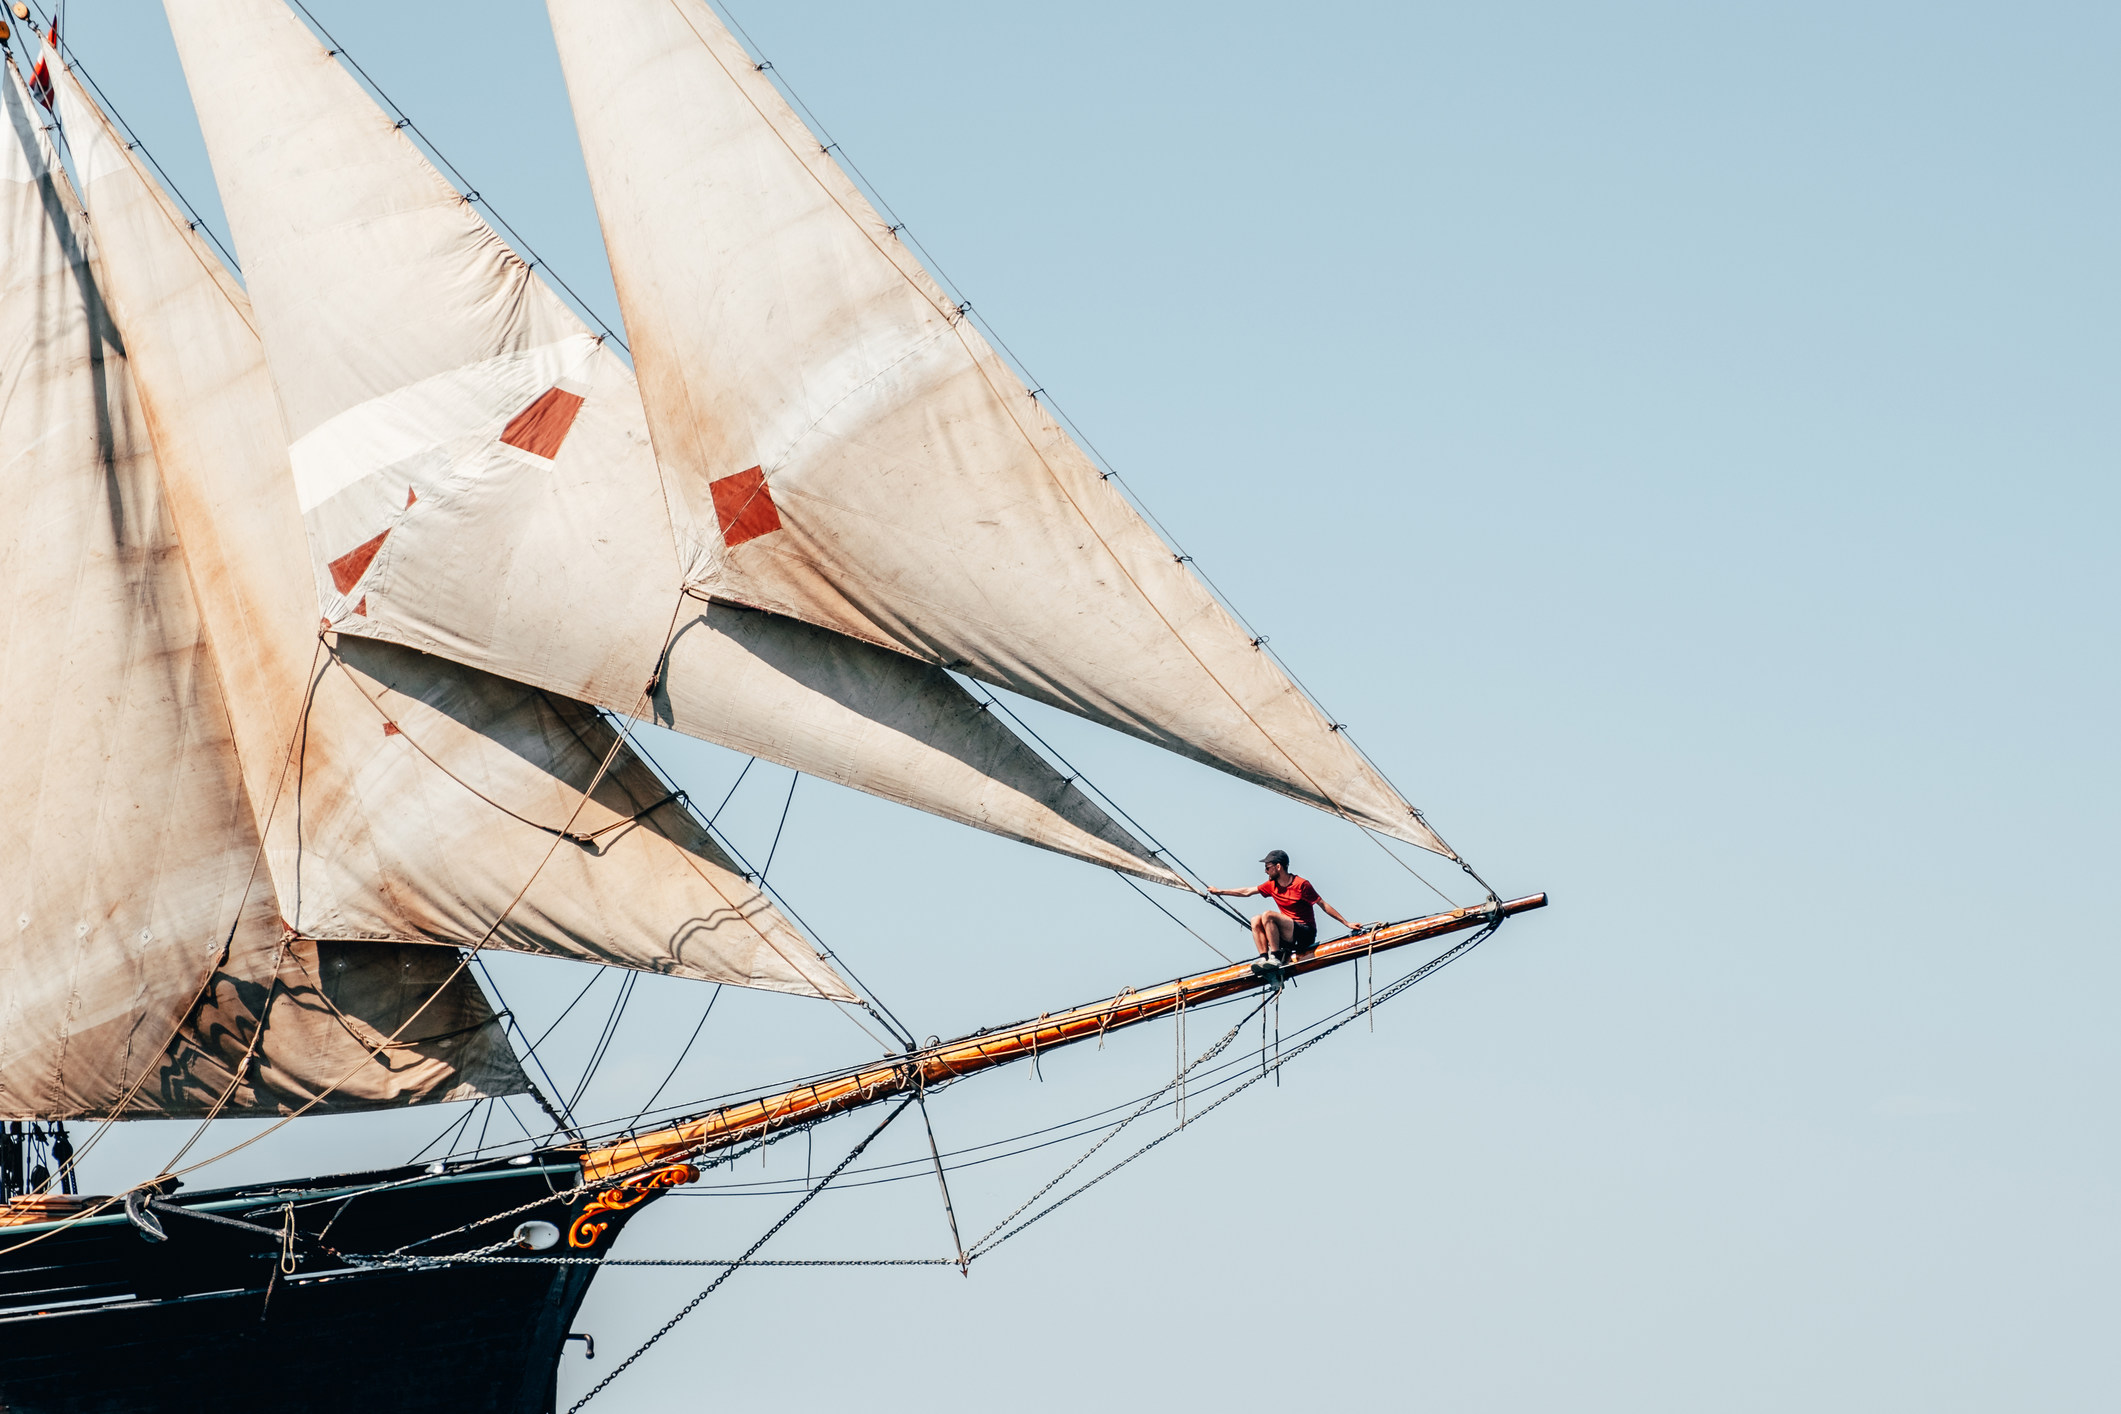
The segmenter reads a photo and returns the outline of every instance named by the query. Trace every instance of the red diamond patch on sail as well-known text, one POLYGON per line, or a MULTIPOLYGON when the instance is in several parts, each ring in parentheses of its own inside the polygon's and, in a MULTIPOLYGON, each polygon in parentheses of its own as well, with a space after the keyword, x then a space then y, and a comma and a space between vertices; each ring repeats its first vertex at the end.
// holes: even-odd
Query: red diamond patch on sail
POLYGON ((502 442, 548 460, 555 458, 584 400, 581 396, 554 386, 520 412, 508 423, 501 436, 502 442))
POLYGON ((386 530, 328 564, 334 585, 341 594, 348 593, 360 580, 370 566, 390 532, 386 530))
POLYGON ((709 488, 725 543, 731 548, 782 528, 782 523, 761 468, 755 467, 711 482, 709 488))
POLYGON ((56 51, 57 41, 57 23, 55 18, 45 39, 44 47, 33 69, 28 86, 34 97, 49 110, 54 108, 55 102, 53 85, 50 75, 49 64, 56 51))

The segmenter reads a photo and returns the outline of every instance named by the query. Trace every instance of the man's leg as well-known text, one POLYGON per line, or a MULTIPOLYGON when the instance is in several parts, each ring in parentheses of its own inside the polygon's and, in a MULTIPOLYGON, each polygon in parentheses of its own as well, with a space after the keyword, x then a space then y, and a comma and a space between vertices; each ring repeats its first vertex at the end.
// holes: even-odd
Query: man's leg
POLYGON ((1262 915, 1262 920, 1265 924, 1272 952, 1278 957, 1290 952, 1294 935, 1294 920, 1280 913, 1262 915))
POLYGON ((1262 957, 1270 955, 1272 949, 1269 915, 1263 915, 1253 917, 1250 925, 1256 952, 1262 957))

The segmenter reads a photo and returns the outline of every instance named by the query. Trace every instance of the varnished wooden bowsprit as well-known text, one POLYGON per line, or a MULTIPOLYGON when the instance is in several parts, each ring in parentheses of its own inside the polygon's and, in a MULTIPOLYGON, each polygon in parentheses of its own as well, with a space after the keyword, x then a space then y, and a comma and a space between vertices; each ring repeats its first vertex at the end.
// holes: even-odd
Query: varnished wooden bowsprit
MULTIPOLYGON (((1111 999, 928 1047, 901 1058, 850 1071, 769 1096, 725 1106, 698 1117, 583 1151, 581 1163, 586 1182, 615 1180, 756 1139, 773 1132, 997 1066, 1268 985, 1248 961, 1141 990, 1129 989, 1111 999)), ((1283 975, 1305 975, 1340 963, 1481 926, 1495 919, 1495 906, 1484 904, 1385 926, 1329 942, 1283 970, 1283 975)), ((1540 893, 1500 904, 1504 918, 1545 906, 1548 897, 1540 893)))

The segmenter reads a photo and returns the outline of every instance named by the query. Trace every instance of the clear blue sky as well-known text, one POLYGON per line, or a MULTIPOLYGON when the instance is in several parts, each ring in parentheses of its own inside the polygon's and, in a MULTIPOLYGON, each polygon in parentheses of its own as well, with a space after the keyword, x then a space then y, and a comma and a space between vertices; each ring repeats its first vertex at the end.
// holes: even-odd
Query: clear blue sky
MULTIPOLYGON (((1005 1398, 1013 1410, 1349 1407, 1507 1411, 2108 1409, 2117 1380, 2116 930, 2100 884, 2113 853, 2117 351, 2116 9, 2089 4, 1001 5, 744 4, 737 17, 960 286, 1218 581, 1444 832, 1507 893, 1551 889, 1556 905, 1321 1049, 960 1278, 934 1271, 741 1274, 600 1401, 928 1411, 1005 1398)), ((1195 968, 1208 953, 1110 876, 806 780, 773 873, 809 921, 923 1035, 1007 1020, 1195 968)), ((318 15, 544 255, 610 313, 609 284, 540 5, 324 0, 318 15)), ((1425 911, 1421 889, 1345 826, 1044 713, 1077 764, 1218 883, 1244 883, 1263 848, 1281 844, 1344 912, 1373 918, 1425 911)), ((1147 1093, 1170 1072, 1169 1028, 957 1088, 935 1106, 945 1148, 994 1140, 1147 1093)), ((80 54, 189 194, 211 191, 159 11, 137 0, 73 0, 80 54)), ((700 1095, 874 1054, 852 1028, 814 1004, 728 992, 674 1089, 700 1095)), ((937 1256, 947 1241, 925 1178, 825 1200, 775 1243, 782 1256, 937 1256)), ((403 1160, 446 1116, 307 1122, 223 1166, 229 1181, 403 1160)), ((668 1068, 705 999, 691 984, 648 982, 584 1109, 623 1114, 668 1068)), ((633 1255, 731 1255, 790 1201, 723 1192, 667 1200, 624 1239, 633 1255)), ((569 1399, 706 1280, 611 1271, 582 1315, 600 1360, 566 1357, 569 1399)), ((1077 1152, 1066 1146, 956 1176, 959 1217, 981 1232, 1077 1152)), ((569 965, 507 958, 497 975, 526 1022, 549 1020, 587 975, 569 965)), ((723 817, 747 852, 770 839, 789 777, 761 766, 723 817)), ((139 1125, 98 1153, 92 1186, 129 1182, 174 1147, 171 1126, 139 1125)), ((717 800, 741 762, 718 749, 673 741, 666 758, 699 797, 717 800)), ((602 989, 554 1039, 554 1072, 577 1074, 604 1014, 602 989)), ((1347 999, 1339 977, 1291 995, 1289 1028, 1347 999)), ((733 1177, 800 1182, 799 1141, 733 1177)), ((1184 899, 1182 915, 1227 950, 1244 936, 1184 899)), ((858 1135, 846 1120, 819 1134, 820 1168, 858 1135)))

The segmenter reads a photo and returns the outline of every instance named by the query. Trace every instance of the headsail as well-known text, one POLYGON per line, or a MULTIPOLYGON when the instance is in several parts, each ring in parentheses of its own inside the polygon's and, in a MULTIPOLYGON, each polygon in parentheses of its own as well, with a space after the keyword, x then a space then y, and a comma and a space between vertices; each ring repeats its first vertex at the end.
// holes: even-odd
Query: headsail
POLYGON ((303 937, 481 944, 846 1000, 852 993, 591 708, 397 645, 320 637, 276 401, 244 294, 123 145, 68 69, 60 72, 59 100, 94 224, 99 281, 127 346, 205 624, 229 676, 232 729, 286 920, 303 937))
POLYGON ((325 615, 341 633, 406 645, 621 712, 643 710, 643 684, 655 679, 654 716, 666 725, 933 813, 1168 883, 1176 878, 936 665, 785 617, 723 606, 685 590, 687 564, 702 541, 681 497, 666 495, 632 375, 480 220, 279 0, 168 0, 168 10, 234 234, 291 442, 290 457, 325 615))
POLYGON ((344 1077, 319 1109, 342 1110, 515 1092, 528 1088, 476 983, 439 949, 419 995, 443 994, 379 1060, 369 1054, 408 1014, 406 950, 368 943, 316 946, 286 938, 273 889, 256 870, 260 847, 228 729, 227 705, 172 528, 122 345, 108 321, 37 111, 12 64, 0 82, 0 424, 0 518, 11 538, 0 564, 0 710, 12 735, 0 759, 0 792, 20 830, 0 856, 0 1116, 17 1118, 204 1113, 225 1092, 224 1114, 278 1113, 344 1077))
POLYGON ((659 459, 701 535, 688 581, 709 592, 903 651, 1079 714, 1434 851, 1451 851, 1258 646, 1060 428, 895 235, 702 0, 613 0, 593 6, 547 0, 659 459))

